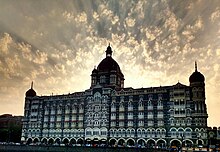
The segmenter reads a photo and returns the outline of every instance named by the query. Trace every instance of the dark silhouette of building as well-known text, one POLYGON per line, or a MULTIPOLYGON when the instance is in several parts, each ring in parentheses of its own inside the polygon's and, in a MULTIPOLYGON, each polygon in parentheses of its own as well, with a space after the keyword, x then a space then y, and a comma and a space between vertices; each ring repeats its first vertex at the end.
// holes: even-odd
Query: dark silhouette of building
POLYGON ((175 85, 135 89, 131 87, 124 88, 124 76, 117 62, 112 57, 112 48, 108 46, 106 52, 106 56, 97 67, 92 70, 91 79, 91 86, 87 90, 64 95, 48 96, 37 96, 32 84, 31 89, 26 92, 24 112, 24 117, 22 133, 22 141, 29 143, 35 143, 39 142, 47 144, 63 143, 68 144, 103 144, 123 146, 133 146, 137 145, 151 147, 157 146, 162 147, 175 145, 176 146, 184 146, 188 147, 208 144, 207 139, 207 120, 208 116, 206 108, 205 97, 205 77, 197 70, 197 64, 195 64, 195 71, 189 76, 189 86, 184 85, 179 82, 175 85))
POLYGON ((20 116, 13 116, 10 114, 2 114, 4 115, 0 115, 0 142, 20 142, 21 136, 22 119, 24 117, 20 116))

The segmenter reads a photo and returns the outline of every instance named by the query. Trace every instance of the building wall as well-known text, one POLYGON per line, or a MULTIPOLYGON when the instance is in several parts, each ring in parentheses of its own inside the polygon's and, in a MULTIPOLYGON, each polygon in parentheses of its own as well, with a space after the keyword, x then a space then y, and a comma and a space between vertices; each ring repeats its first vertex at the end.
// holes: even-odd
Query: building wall
POLYGON ((44 96, 26 97, 25 102, 25 115, 23 121, 22 140, 29 143, 34 142, 38 142, 54 144, 66 143, 79 144, 103 143, 113 145, 137 145, 135 144, 150 146, 156 145, 160 146, 173 145, 186 145, 191 146, 200 144, 207 145, 207 118, 203 121, 199 121, 194 116, 196 113, 195 108, 195 104, 191 97, 192 93, 191 87, 179 83, 173 86, 135 89, 131 88, 124 88, 119 91, 109 88, 104 88, 98 85, 84 92, 77 92, 72 94, 55 96, 44 96))

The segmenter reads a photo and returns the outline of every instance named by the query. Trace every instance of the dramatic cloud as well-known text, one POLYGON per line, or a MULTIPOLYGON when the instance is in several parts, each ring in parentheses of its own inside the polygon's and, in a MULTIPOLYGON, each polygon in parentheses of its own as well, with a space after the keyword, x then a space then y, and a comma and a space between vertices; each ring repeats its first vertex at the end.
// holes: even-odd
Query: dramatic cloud
POLYGON ((205 0, 162 0, 148 0, 144 1, 128 0, 121 1, 113 0, 101 0, 85 1, 81 0, 65 2, 61 0, 54 1, 32 0, 6 1, 2 0, 0 4, 0 94, 1 101, 0 113, 4 113, 23 114, 24 97, 25 91, 29 89, 31 81, 34 80, 34 88, 38 95, 63 94, 78 91, 82 91, 90 87, 90 74, 93 69, 105 56, 106 46, 110 43, 113 49, 113 56, 120 66, 125 76, 125 87, 131 87, 135 88, 157 86, 173 85, 179 82, 189 85, 188 78, 194 70, 194 62, 198 61, 198 69, 206 76, 206 94, 209 117, 208 121, 210 125, 219 125, 220 121, 215 119, 220 113, 218 109, 219 102, 220 72, 220 5, 218 0, 213 0, 208 2, 205 0))

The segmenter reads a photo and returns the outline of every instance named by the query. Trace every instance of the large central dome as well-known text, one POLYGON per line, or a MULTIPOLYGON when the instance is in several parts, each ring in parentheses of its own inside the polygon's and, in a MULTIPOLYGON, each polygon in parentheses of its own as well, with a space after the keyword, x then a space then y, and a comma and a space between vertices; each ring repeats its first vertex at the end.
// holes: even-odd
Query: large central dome
POLYGON ((110 56, 107 56, 106 58, 101 61, 97 68, 97 70, 101 72, 105 72, 110 71, 108 72, 113 71, 117 71, 117 72, 121 71, 119 66, 117 62, 110 56))
POLYGON ((114 71, 118 72, 122 73, 121 72, 120 68, 118 64, 112 57, 112 51, 110 46, 108 46, 106 52, 106 58, 101 61, 97 68, 98 71, 103 72, 107 72, 114 71))
POLYGON ((120 68, 118 64, 112 57, 112 50, 110 46, 110 44, 107 48, 106 53, 106 58, 105 58, 99 63, 98 67, 93 69, 92 74, 92 81, 91 85, 92 87, 98 84, 105 87, 119 88, 123 88, 124 84, 124 76, 122 73, 120 68))

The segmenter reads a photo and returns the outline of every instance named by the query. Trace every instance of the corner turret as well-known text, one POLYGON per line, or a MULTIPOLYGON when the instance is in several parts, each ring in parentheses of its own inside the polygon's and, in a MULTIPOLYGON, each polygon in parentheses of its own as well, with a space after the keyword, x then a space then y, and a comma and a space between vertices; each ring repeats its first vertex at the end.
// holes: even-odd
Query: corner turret
POLYGON ((31 87, 26 93, 26 97, 32 97, 36 96, 36 93, 33 89, 33 82, 32 80, 31 87))

